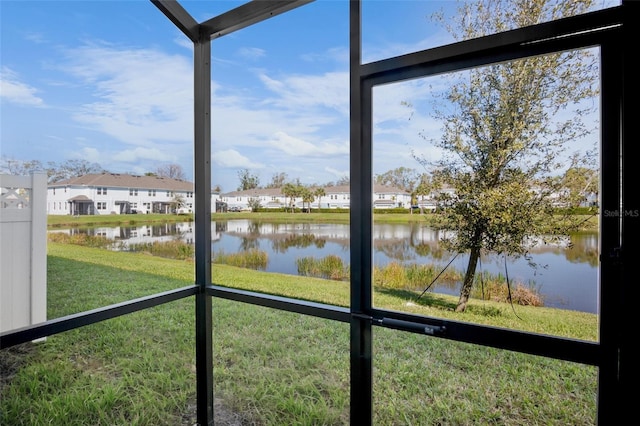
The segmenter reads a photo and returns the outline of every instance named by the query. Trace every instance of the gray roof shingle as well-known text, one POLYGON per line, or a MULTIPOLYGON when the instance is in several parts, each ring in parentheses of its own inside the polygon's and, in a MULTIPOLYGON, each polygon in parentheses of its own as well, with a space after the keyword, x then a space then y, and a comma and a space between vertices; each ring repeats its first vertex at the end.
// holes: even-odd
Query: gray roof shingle
POLYGON ((168 178, 164 178, 155 176, 140 176, 127 174, 105 173, 100 174, 89 174, 59 181, 48 185, 51 188, 69 186, 86 186, 116 188, 127 188, 150 189, 173 191, 194 191, 194 184, 191 182, 168 178))

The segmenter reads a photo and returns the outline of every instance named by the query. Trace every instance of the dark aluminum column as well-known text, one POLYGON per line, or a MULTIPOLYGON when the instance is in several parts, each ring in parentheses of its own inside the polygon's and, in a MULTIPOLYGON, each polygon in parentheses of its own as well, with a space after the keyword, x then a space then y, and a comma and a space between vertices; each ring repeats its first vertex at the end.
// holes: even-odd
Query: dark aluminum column
POLYGON ((351 384, 350 407, 350 425, 372 425, 372 324, 369 318, 371 313, 372 221, 371 201, 372 193, 371 108, 371 91, 367 92, 363 89, 360 75, 361 61, 361 4, 359 0, 350 1, 350 199, 351 288, 350 295, 350 309, 352 314, 350 328, 350 370, 351 384), (363 102, 363 98, 367 98, 370 102, 363 102))
POLYGON ((598 375, 598 389, 597 422, 601 425, 615 424, 621 408, 620 403, 621 395, 618 380, 618 365, 620 332, 623 328, 621 306, 622 276, 621 272, 622 204, 622 184, 620 168, 622 157, 621 121, 622 99, 622 81, 620 77, 622 72, 621 47, 619 40, 613 39, 601 45, 601 152, 600 259, 600 301, 599 340, 601 348, 598 375))
POLYGON ((214 417, 213 406, 212 301, 205 288, 211 284, 211 170, 210 166, 211 152, 211 43, 209 35, 203 29, 176 0, 151 0, 154 5, 168 17, 194 44, 194 129, 195 233, 195 283, 198 288, 195 298, 195 340, 197 411, 197 421, 199 425, 212 425, 214 417))
POLYGON ((618 415, 620 419, 630 419, 637 416, 637 388, 640 377, 640 351, 636 342, 637 328, 637 307, 640 296, 640 288, 638 284, 637 271, 633 264, 639 258, 640 250, 638 239, 640 232, 640 200, 638 196, 637 183, 640 177, 640 169, 637 163, 637 155, 630 155, 636 151, 640 138, 640 132, 637 124, 640 94, 640 81, 637 65, 637 40, 640 40, 640 2, 623 0, 624 18, 622 43, 624 67, 622 73, 623 89, 622 102, 622 194, 623 204, 621 258, 623 280, 621 294, 622 301, 621 312, 619 368, 618 373, 621 398, 618 415))
POLYGON ((195 161, 194 165, 195 177, 195 282, 199 289, 195 299, 196 323, 197 420, 199 425, 213 425, 213 372, 212 349, 212 299, 206 292, 206 286, 211 284, 211 171, 210 163, 211 151, 211 41, 206 35, 194 43, 194 118, 195 130, 194 151, 195 161))

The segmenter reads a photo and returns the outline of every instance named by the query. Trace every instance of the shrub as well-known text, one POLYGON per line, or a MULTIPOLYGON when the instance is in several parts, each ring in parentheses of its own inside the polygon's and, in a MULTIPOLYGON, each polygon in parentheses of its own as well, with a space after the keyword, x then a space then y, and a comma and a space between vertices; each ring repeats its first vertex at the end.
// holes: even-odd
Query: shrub
POLYGON ((48 241, 60 243, 72 244, 96 248, 110 248, 114 245, 113 241, 103 236, 95 236, 82 233, 70 235, 65 233, 57 233, 48 233, 48 241))
POLYGON ((177 240, 175 241, 159 241, 148 243, 140 243, 130 244, 126 249, 130 251, 149 253, 149 254, 166 258, 185 260, 191 260, 194 256, 194 248, 192 245, 177 240))
POLYGON ((238 253, 226 254, 222 251, 216 253, 213 257, 212 262, 222 264, 257 270, 265 270, 268 263, 268 256, 266 252, 255 249, 252 249, 247 251, 238 253))
POLYGON ((381 287, 398 289, 401 288, 406 288, 408 283, 406 278, 405 267, 397 262, 392 262, 383 267, 375 267, 373 280, 375 286, 381 287))
POLYGON ((531 284, 527 286, 520 282, 507 284, 506 278, 500 274, 496 276, 491 276, 487 271, 477 276, 471 293, 471 297, 483 300, 490 300, 500 302, 510 302, 521 305, 539 306, 543 306, 544 302, 543 298, 534 286, 531 284))
POLYGON ((319 260, 313 257, 307 257, 296 259, 297 270, 300 275, 324 278, 334 280, 345 280, 349 278, 350 269, 344 266, 344 263, 340 257, 336 255, 329 255, 319 260))

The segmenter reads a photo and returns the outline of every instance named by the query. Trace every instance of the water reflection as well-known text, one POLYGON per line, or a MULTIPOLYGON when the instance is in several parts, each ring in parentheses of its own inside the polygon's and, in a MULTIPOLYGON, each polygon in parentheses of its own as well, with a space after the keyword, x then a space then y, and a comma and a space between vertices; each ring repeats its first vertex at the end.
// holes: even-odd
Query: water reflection
MULTIPOLYGON (((532 285, 545 297, 545 305, 594 313, 598 312, 598 252, 599 242, 597 233, 580 233, 572 236, 566 244, 538 244, 531 250, 532 260, 540 266, 533 270, 525 259, 508 259, 506 271, 503 257, 487 256, 482 258, 481 270, 487 273, 508 275, 512 281, 532 285)), ((350 261, 349 224, 305 223, 269 223, 246 220, 212 221, 212 253, 235 253, 253 250, 266 251, 268 258, 267 271, 297 275, 296 260, 305 257, 323 258, 329 255, 338 255, 347 266, 350 261)), ((453 259, 454 255, 442 249, 437 242, 448 233, 419 224, 385 224, 375 223, 374 228, 373 260, 375 266, 384 266, 391 262, 406 264, 436 264, 443 268, 453 259)), ((194 242, 193 222, 154 225, 62 230, 52 232, 86 233, 103 236, 118 242, 119 247, 124 248, 136 244, 179 239, 190 244, 194 242)), ((432 291, 457 295, 457 286, 445 282, 434 284, 432 291)), ((462 272, 466 267, 467 257, 459 254, 450 266, 462 272)))

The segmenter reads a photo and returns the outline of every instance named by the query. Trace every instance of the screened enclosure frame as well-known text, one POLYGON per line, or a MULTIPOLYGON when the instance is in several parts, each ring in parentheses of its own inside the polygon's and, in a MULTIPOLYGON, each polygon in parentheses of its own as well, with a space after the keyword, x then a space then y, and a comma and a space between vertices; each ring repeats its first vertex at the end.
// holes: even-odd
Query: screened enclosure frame
POLYGON ((176 0, 150 0, 194 43, 195 284, 190 286, 56 319, 0 334, 0 348, 5 348, 185 298, 194 297, 195 318, 197 420, 200 425, 213 424, 213 355, 212 298, 217 297, 350 324, 350 424, 373 424, 373 330, 376 326, 425 335, 425 338, 441 338, 590 365, 598 368, 597 423, 607 425, 634 416, 639 353, 634 342, 636 302, 640 292, 633 272, 624 259, 636 259, 638 250, 632 236, 639 235, 639 196, 630 183, 637 182, 639 170, 628 153, 640 135, 633 123, 639 92, 632 40, 640 40, 640 5, 624 1, 621 6, 364 64, 361 60, 361 0, 350 0, 350 164, 351 198, 350 221, 351 250, 350 307, 346 308, 213 285, 211 266, 211 40, 312 2, 307 0, 253 1, 202 23, 196 22, 176 0), (372 299, 373 265, 372 156, 372 92, 376 86, 534 56, 590 47, 601 48, 601 120, 600 151, 601 175, 599 297, 599 342, 589 342, 409 314, 374 308, 372 299))

